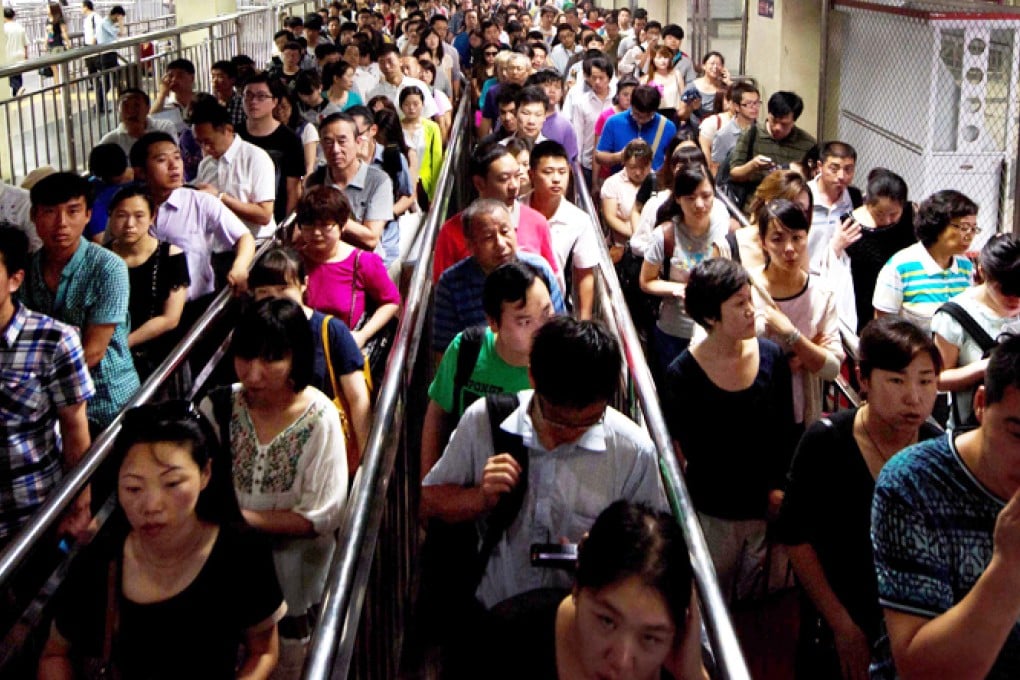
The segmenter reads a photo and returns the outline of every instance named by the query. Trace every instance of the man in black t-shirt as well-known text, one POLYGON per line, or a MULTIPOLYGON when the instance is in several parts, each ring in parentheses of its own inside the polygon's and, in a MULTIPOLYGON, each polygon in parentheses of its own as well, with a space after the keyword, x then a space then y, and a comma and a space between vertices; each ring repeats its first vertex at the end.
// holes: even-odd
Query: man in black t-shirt
POLYGON ((243 106, 247 118, 246 124, 237 131, 243 139, 266 150, 273 160, 277 178, 277 187, 274 214, 276 222, 280 223, 295 209, 300 193, 300 181, 304 173, 304 151, 298 135, 275 119, 272 113, 283 94, 278 84, 272 83, 266 74, 256 74, 244 85, 243 106))

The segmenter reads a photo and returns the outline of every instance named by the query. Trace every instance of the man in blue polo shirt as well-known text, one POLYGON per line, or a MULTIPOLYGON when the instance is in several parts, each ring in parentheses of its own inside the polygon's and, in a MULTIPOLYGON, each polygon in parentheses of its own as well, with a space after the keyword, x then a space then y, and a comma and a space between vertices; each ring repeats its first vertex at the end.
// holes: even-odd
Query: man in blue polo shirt
POLYGON ((611 116, 606 122, 596 150, 596 160, 600 166, 611 166, 611 172, 616 173, 622 168, 623 150, 630 141, 639 137, 645 140, 653 149, 652 169, 656 172, 663 166, 666 147, 677 131, 675 124, 657 112, 661 99, 659 91, 652 86, 643 85, 634 89, 631 100, 631 108, 618 114, 611 116))

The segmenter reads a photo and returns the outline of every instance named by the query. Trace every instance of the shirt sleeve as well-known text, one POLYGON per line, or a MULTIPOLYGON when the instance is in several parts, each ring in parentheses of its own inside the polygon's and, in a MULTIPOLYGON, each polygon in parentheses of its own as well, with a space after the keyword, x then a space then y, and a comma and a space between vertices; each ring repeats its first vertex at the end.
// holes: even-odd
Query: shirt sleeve
POLYGON ((652 232, 648 245, 644 253, 644 260, 650 264, 662 267, 664 258, 664 236, 663 227, 660 226, 655 228, 652 232))
POLYGON ((611 153, 618 151, 615 135, 617 126, 613 120, 613 116, 610 116, 603 128, 602 134, 600 136, 596 150, 611 153))
POLYGON ((493 447, 486 408, 486 400, 478 399, 468 407, 459 421, 443 453, 435 465, 422 482, 423 486, 454 484, 465 486, 479 485, 484 462, 492 455, 493 447))
POLYGON ((204 192, 193 192, 195 200, 201 201, 205 205, 201 205, 206 222, 206 232, 212 235, 211 242, 213 252, 222 252, 233 249, 239 239, 245 234, 251 233, 242 221, 217 198, 204 192))
POLYGON ((453 340, 445 351, 435 376, 428 390, 428 397, 435 402, 447 413, 454 413, 454 397, 453 393, 455 376, 462 334, 459 333, 453 340))
POLYGON ((348 479, 346 452, 343 433, 338 411, 319 393, 317 397, 323 401, 315 405, 315 422, 309 437, 303 448, 298 476, 299 499, 293 510, 312 523, 316 532, 320 535, 335 531, 339 526, 346 498, 348 479))
POLYGON ((741 132, 737 139, 734 147, 729 156, 729 170, 731 174, 734 168, 745 164, 749 161, 753 150, 749 148, 750 144, 750 131, 754 129, 753 125, 741 132))
POLYGON ((580 230, 574 246, 573 253, 572 266, 577 269, 590 269, 599 266, 600 258, 598 243, 596 239, 596 228, 593 222, 588 218, 580 230))
POLYGON ((262 148, 255 147, 256 151, 250 171, 251 186, 250 195, 242 198, 252 202, 276 201, 275 167, 271 158, 262 148))
POLYGON ((967 337, 959 323, 949 314, 942 311, 936 311, 933 316, 931 322, 931 330, 933 334, 937 334, 945 340, 958 348, 962 348, 964 342, 967 337))
POLYGON ((399 291, 388 274, 383 260, 376 253, 364 252, 361 257, 361 268, 363 279, 368 297, 378 306, 389 304, 399 304, 401 300, 399 291))
MULTIPOLYGON (((92 283, 97 286, 96 303, 89 311, 87 316, 86 325, 104 325, 125 323, 127 319, 130 288, 127 266, 120 258, 115 257, 105 258, 101 266, 95 273, 95 278, 92 283)), ((113 254, 107 251, 103 254, 113 254)))
POLYGON ((177 288, 186 287, 190 286, 190 275, 187 266, 186 256, 184 252, 180 252, 169 256, 166 271, 166 279, 168 287, 171 291, 177 288))
POLYGON ((61 337, 49 368, 49 380, 47 390, 54 405, 58 408, 81 403, 95 396, 95 389, 85 361, 83 348, 77 334, 64 325, 61 329, 61 337))
MULTIPOLYGON (((286 146, 289 147, 289 151, 285 152, 283 157, 281 171, 285 177, 295 178, 299 178, 305 175, 304 152, 303 147, 299 137, 288 129, 291 134, 286 135, 286 146)), ((275 197, 275 168, 274 171, 274 189, 273 194, 275 197)))
POLYGON ((362 217, 362 222, 377 221, 390 222, 393 218, 393 191, 391 179, 379 170, 378 177, 378 182, 375 183, 365 209, 365 213, 362 217))
POLYGON ((904 289, 902 280, 898 270, 894 263, 890 261, 883 266, 878 275, 872 301, 873 307, 877 310, 893 314, 900 313, 902 306, 904 289))

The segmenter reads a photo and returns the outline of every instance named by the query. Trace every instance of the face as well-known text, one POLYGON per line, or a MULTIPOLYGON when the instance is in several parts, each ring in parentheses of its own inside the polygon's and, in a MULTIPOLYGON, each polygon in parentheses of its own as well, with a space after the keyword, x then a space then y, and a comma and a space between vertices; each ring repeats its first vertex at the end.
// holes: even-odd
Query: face
POLYGON ((545 157, 539 161, 538 166, 531 170, 531 182, 536 193, 544 196, 549 195, 562 197, 566 192, 570 176, 570 170, 567 158, 545 157))
POLYGON ((717 78, 721 77, 724 65, 721 59, 717 55, 713 55, 704 62, 703 66, 706 74, 713 78, 717 78))
POLYGON ((160 142, 150 146, 145 171, 145 179, 151 187, 161 191, 169 191, 183 186, 184 178, 183 164, 179 148, 173 142, 160 142))
POLYGON ((635 108, 631 108, 631 115, 635 122, 640 127, 646 125, 652 121, 655 115, 656 111, 646 112, 640 111, 635 108))
POLYGON ((634 576, 596 590, 585 588, 576 593, 576 614, 574 623, 580 643, 580 660, 587 677, 605 679, 652 680, 660 676, 662 667, 673 646, 677 631, 661 593, 634 576))
POLYGON ((344 50, 343 60, 350 64, 357 66, 361 61, 361 53, 359 48, 349 46, 344 50))
POLYGON ((500 28, 496 25, 492 25, 494 26, 489 26, 484 30, 483 37, 486 42, 498 43, 500 34, 500 28))
POLYGON ((878 228, 891 226, 899 222, 902 217, 903 209, 903 204, 895 201, 887 197, 878 197, 874 203, 867 204, 867 209, 873 220, 878 228))
POLYGON ((714 190, 710 182, 706 178, 692 194, 677 199, 683 213, 685 224, 689 227, 695 228, 707 226, 714 201, 714 190))
POLYGON ((590 86, 599 97, 605 96, 609 90, 610 78, 606 72, 599 68, 593 67, 591 70, 591 74, 588 78, 588 82, 590 86))
POLYGON ((259 357, 251 359, 235 357, 234 362, 237 375, 244 388, 246 399, 253 405, 263 404, 272 401, 284 391, 293 393, 293 384, 290 378, 292 363, 292 358, 289 354, 283 358, 272 360, 259 357))
POLYGON ((221 93, 233 91, 235 81, 224 72, 218 69, 213 69, 211 72, 211 80, 214 91, 221 93))
POLYGON ((272 111, 273 118, 279 122, 285 125, 289 123, 293 112, 293 108, 288 98, 281 98, 272 111))
POLYGON ((788 229, 775 219, 771 219, 762 245, 769 258, 769 267, 773 266, 782 271, 794 271, 800 268, 802 259, 807 249, 808 234, 804 231, 788 229))
POLYGON ((439 45, 442 40, 445 40, 448 30, 448 23, 441 21, 436 21, 432 27, 434 34, 432 41, 427 43, 432 50, 439 45))
POLYGON ((498 342, 516 355, 529 355, 534 336, 541 327, 554 313, 548 289, 542 280, 536 277, 523 301, 502 304, 502 312, 498 325, 490 319, 490 326, 498 335, 498 342))
POLYGON ((821 163, 819 176, 822 185, 835 191, 842 192, 846 187, 852 183, 855 172, 855 161, 850 158, 839 158, 830 156, 821 163))
POLYGON ((942 251, 956 255, 966 253, 978 231, 978 223, 976 215, 953 218, 948 225, 940 234, 936 244, 942 251))
POLYGON ((517 129, 516 106, 511 102, 506 104, 500 105, 499 116, 499 120, 502 127, 510 133, 515 133, 517 129))
POLYGON ((413 78, 420 79, 421 70, 420 63, 413 57, 405 57, 401 59, 401 70, 404 75, 413 78))
POLYGON ((400 70, 401 66, 399 56, 395 53, 390 52, 378 60, 378 65, 381 73, 387 80, 392 80, 402 75, 400 70))
POLYGON ((406 119, 417 120, 421 114, 423 105, 421 97, 410 95, 406 97, 401 105, 401 109, 406 119))
POLYGON ((532 68, 536 71, 541 70, 545 66, 547 59, 547 53, 542 49, 534 49, 534 55, 532 59, 532 68))
POLYGON ((346 169, 356 162, 359 148, 359 134, 355 126, 346 121, 337 121, 332 123, 320 132, 320 142, 327 165, 335 169, 346 169))
POLYGON ((546 82, 539 85, 550 101, 550 105, 554 107, 558 106, 561 100, 563 92, 563 86, 561 82, 555 81, 557 82, 546 82))
POLYGON ((488 171, 483 181, 475 178, 476 187, 481 197, 494 199, 502 201, 510 206, 517 197, 519 192, 519 163, 513 155, 508 154, 499 158, 490 164, 488 171))
POLYGON ((737 113, 749 120, 756 120, 758 116, 761 106, 761 101, 760 96, 756 93, 746 93, 741 95, 741 101, 737 106, 737 113))
POLYGON ((530 176, 530 154, 527 150, 523 150, 516 157, 519 167, 518 180, 519 178, 519 194, 523 195, 531 191, 530 176))
POLYGON ((480 266, 487 273, 508 262, 514 257, 516 250, 516 236, 508 211, 500 210, 489 214, 480 216, 474 221, 472 237, 467 242, 469 250, 480 266))
POLYGON ((517 58, 507 63, 505 71, 505 76, 507 81, 514 84, 523 85, 529 74, 527 58, 520 55, 524 58, 517 58))
POLYGON ((986 404, 985 387, 978 388, 974 401, 975 412, 981 424, 981 451, 982 463, 987 469, 987 478, 994 483, 993 490, 1003 498, 1010 498, 1020 486, 1020 467, 1016 462, 1020 457, 1020 389, 1011 386, 1006 388, 1001 400, 991 405, 986 404))
POLYGON ((153 216, 150 210, 148 202, 140 196, 131 196, 118 204, 113 210, 110 216, 109 225, 113 238, 124 244, 133 244, 138 242, 143 236, 147 234, 153 222, 153 216))
POLYGON ((277 100, 273 96, 267 83, 252 83, 245 86, 243 97, 243 108, 248 118, 255 120, 263 120, 272 115, 273 110, 277 104, 277 100))
POLYGON ((301 233, 304 244, 304 254, 315 261, 325 261, 334 254, 342 232, 340 225, 333 223, 318 223, 313 225, 301 225, 301 233))
POLYGON ((139 124, 144 124, 150 109, 144 98, 136 94, 131 94, 122 97, 119 103, 119 114, 121 122, 126 125, 139 124))
POLYGON ((0 257, 0 307, 11 311, 10 304, 11 296, 17 292, 24 278, 25 270, 20 270, 12 275, 8 270, 6 265, 0 257))
POLYGON ((563 47, 568 50, 574 47, 576 40, 576 36, 572 30, 564 30, 559 32, 558 36, 563 47))
POLYGON ((663 44, 668 47, 675 52, 679 50, 681 41, 672 35, 666 35, 662 40, 663 44))
POLYGON ((607 404, 603 399, 582 408, 555 405, 536 392, 534 406, 531 412, 533 424, 541 444, 550 450, 562 445, 575 442, 590 429, 599 423, 604 415, 607 404))
POLYGON ((220 158, 228 149, 233 140, 233 135, 224 127, 219 129, 215 128, 211 123, 201 123, 193 126, 193 131, 195 138, 202 150, 204 154, 216 159, 220 158))
POLYGON ((467 31, 472 31, 478 28, 478 16, 476 11, 472 10, 465 13, 464 24, 467 31))
POLYGON ((651 167, 649 159, 644 159, 632 158, 624 163, 624 169, 630 182, 633 184, 640 185, 650 173, 651 167))
POLYGON ((517 108, 518 134, 522 135, 530 139, 537 138, 541 131, 546 118, 546 108, 541 102, 533 102, 531 103, 523 103, 517 108))
POLYGON ((866 392, 869 411, 877 416, 890 427, 906 432, 916 432, 931 413, 937 394, 937 373, 931 356, 926 352, 919 352, 902 372, 875 368, 869 377, 860 379, 866 392))
POLYGON ((810 215, 812 207, 812 199, 808 190, 804 190, 798 195, 794 201, 806 214, 810 215))
POLYGON ((711 321, 711 332, 716 332, 735 339, 749 339, 755 337, 755 309, 751 294, 750 285, 746 285, 720 305, 720 320, 711 321))
POLYGON ((346 91, 349 91, 353 89, 355 84, 354 75, 354 68, 345 67, 342 73, 338 77, 337 79, 341 88, 346 91))
POLYGON ((621 110, 625 110, 631 107, 631 96, 634 90, 634 86, 629 86, 618 90, 617 100, 618 98, 618 105, 621 110))
POLYGON ((118 500, 132 528, 142 538, 148 540, 172 540, 179 531, 186 530, 197 518, 195 511, 201 491, 207 486, 210 478, 210 467, 200 468, 194 460, 187 445, 174 442, 137 443, 128 450, 118 474, 118 500))
POLYGON ((170 78, 170 89, 174 92, 191 92, 193 88, 194 76, 183 69, 170 69, 167 73, 170 78))
POLYGON ((49 251, 62 251, 76 246, 91 216, 91 212, 87 207, 85 196, 73 198, 65 202, 50 206, 38 205, 31 209, 33 223, 45 249, 49 251))
POLYGON ((795 122, 793 114, 780 117, 776 117, 771 114, 767 114, 767 120, 770 133, 777 142, 789 136, 793 129, 795 122))

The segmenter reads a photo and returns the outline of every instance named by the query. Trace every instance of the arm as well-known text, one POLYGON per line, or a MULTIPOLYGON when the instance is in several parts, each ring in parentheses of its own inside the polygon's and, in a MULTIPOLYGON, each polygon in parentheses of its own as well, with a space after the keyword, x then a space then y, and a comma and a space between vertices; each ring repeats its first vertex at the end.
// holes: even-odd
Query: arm
POLYGON ((407 196, 402 196, 394 202, 394 213, 395 217, 399 217, 412 208, 415 204, 415 197, 411 195, 405 195, 407 196))
POLYGON ((70 644, 62 637, 54 624, 52 624, 49 637, 45 645, 39 662, 37 674, 38 680, 73 680, 75 676, 70 657, 70 644))
POLYGON ((228 282, 237 294, 244 293, 247 289, 248 270, 251 266, 255 252, 255 245, 253 236, 249 233, 243 233, 235 245, 235 257, 234 262, 227 276, 228 282))
POLYGON ((934 332, 933 339, 943 360, 943 369, 938 378, 938 390, 943 391, 958 391, 967 389, 982 382, 988 363, 988 358, 960 367, 958 363, 959 359, 959 347, 945 339, 940 333, 934 332))
POLYGON ((258 511, 242 509, 242 515, 249 526, 253 528, 267 533, 301 537, 308 537, 317 535, 312 522, 300 514, 290 510, 274 510, 258 511))
POLYGON ((347 402, 352 423, 361 450, 364 452, 371 426, 371 399, 362 370, 339 376, 340 387, 347 402))
POLYGON ((596 149, 593 156, 594 161, 604 166, 613 166, 622 164, 623 160, 623 151, 613 152, 605 151, 596 149))
POLYGON ((479 126, 478 137, 479 139, 483 138, 487 136, 492 132, 493 126, 493 121, 488 118, 482 117, 481 122, 479 126))
POLYGON ((602 205, 603 219, 614 232, 625 238, 629 238, 633 232, 631 226, 630 221, 621 219, 617 214, 618 208, 618 199, 612 198, 602 197, 602 205))
POLYGON ((446 445, 452 430, 452 417, 434 400, 430 398, 427 408, 422 428, 421 461, 421 471, 422 479, 432 469, 446 445))
POLYGON ((150 108, 150 114, 161 112, 165 107, 165 103, 170 91, 170 78, 169 74, 165 74, 161 79, 158 92, 155 100, 150 108))
POLYGON ((398 304, 394 303, 388 303, 379 306, 372 315, 366 322, 361 329, 351 332, 358 344, 359 348, 363 348, 367 342, 387 324, 396 314, 398 310, 398 304))
POLYGON ((814 548, 808 543, 797 545, 788 545, 787 549, 797 576, 814 605, 833 631, 844 677, 850 680, 867 680, 871 654, 870 645, 867 638, 851 617, 830 586, 814 548))
POLYGON ((162 314, 150 319, 128 335, 128 347, 134 347, 164 334, 176 328, 179 324, 187 297, 187 287, 179 287, 171 291, 165 302, 162 314))
POLYGON ((662 297, 667 297, 683 298, 685 294, 685 284, 660 279, 661 265, 652 263, 646 258, 641 267, 639 283, 641 291, 647 294, 662 297))
POLYGON ((277 664, 279 649, 278 627, 274 624, 266 630, 247 631, 245 637, 245 645, 247 652, 245 663, 238 671, 237 676, 238 680, 266 680, 277 664))
MULTIPOLYGON (((224 205, 232 211, 242 220, 263 226, 269 224, 272 219, 274 211, 274 201, 272 200, 253 203, 245 201, 225 193, 219 194, 219 196, 224 205)), ((290 188, 288 185, 288 200, 290 188)))
MULTIPOLYGON (((62 442, 63 467, 65 471, 71 470, 83 457, 91 442, 86 413, 87 409, 85 401, 58 408, 57 414, 62 442)), ((62 535, 71 535, 80 540, 87 540, 91 518, 91 487, 86 485, 61 520, 58 532, 62 535)))
POLYGON ((510 454, 499 454, 488 459, 484 471, 481 485, 468 487, 453 484, 425 485, 422 489, 421 514, 424 519, 435 517, 451 523, 468 521, 476 518, 495 507, 503 493, 509 492, 517 485, 521 470, 519 465, 510 454))
POLYGON ((85 326, 82 341, 87 366, 92 370, 100 363, 104 356, 116 328, 116 324, 90 324, 85 326))
POLYGON ((317 166, 317 153, 318 141, 303 144, 304 165, 305 175, 307 176, 312 174, 315 170, 317 166))
POLYGON ((353 218, 349 218, 343 229, 342 237, 345 241, 363 249, 371 251, 375 250, 381 240, 382 234, 385 226, 385 222, 381 220, 370 220, 363 223, 357 222, 353 218))
POLYGON ((300 177, 286 177, 286 189, 287 193, 286 204, 286 213, 289 215, 294 211, 301 196, 301 190, 300 177))
POLYGON ((573 278, 576 294, 577 317, 582 320, 590 320, 592 317, 595 283, 595 268, 587 268, 583 269, 575 267, 573 278))

